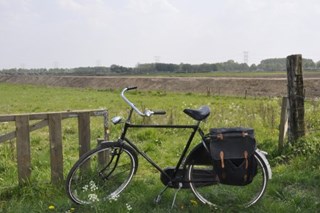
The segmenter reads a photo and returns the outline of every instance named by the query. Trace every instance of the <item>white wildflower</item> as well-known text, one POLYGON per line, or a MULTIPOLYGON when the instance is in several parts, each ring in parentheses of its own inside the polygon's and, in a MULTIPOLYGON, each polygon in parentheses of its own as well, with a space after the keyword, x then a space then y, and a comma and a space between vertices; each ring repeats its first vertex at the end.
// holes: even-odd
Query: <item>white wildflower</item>
POLYGON ((87 185, 86 185, 82 187, 84 193, 85 192, 87 191, 89 186, 87 185))
POLYGON ((90 190, 93 191, 97 190, 98 188, 94 182, 95 181, 90 181, 89 185, 90 183, 90 190))
POLYGON ((110 203, 114 201, 117 201, 119 197, 119 195, 110 195, 110 197, 108 199, 110 203))
POLYGON ((98 196, 95 194, 89 194, 88 197, 89 200, 93 202, 98 202, 99 200, 98 196))
POLYGON ((131 211, 132 209, 131 205, 127 203, 126 202, 126 207, 128 211, 131 211))

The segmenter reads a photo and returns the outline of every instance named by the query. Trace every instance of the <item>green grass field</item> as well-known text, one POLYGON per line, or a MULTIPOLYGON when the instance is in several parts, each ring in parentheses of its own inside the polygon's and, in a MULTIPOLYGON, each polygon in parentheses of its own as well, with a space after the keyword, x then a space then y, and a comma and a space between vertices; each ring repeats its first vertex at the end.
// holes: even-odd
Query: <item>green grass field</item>
MULTIPOLYGON (((50 163, 48 133, 48 127, 31 133, 31 142, 32 174, 29 182, 23 186, 18 185, 16 162, 15 140, 5 142, 0 144, 0 212, 150 212, 320 212, 320 191, 320 99, 306 100, 306 118, 307 136, 293 146, 287 145, 281 153, 277 150, 280 118, 281 98, 255 98, 208 96, 203 94, 185 93, 171 93, 163 91, 154 91, 144 92, 138 91, 128 94, 128 97, 140 108, 160 109, 167 112, 167 116, 153 116, 149 122, 166 124, 170 123, 181 124, 194 122, 181 111, 185 108, 197 108, 203 105, 208 105, 211 109, 211 116, 201 127, 207 132, 211 127, 228 127, 241 126, 254 128, 259 148, 268 152, 273 172, 273 179, 269 181, 267 192, 259 203, 248 209, 212 209, 199 203, 190 190, 183 190, 178 193, 175 207, 170 210, 175 190, 171 189, 167 190, 160 204, 156 205, 153 201, 163 187, 159 179, 159 174, 140 157, 139 169, 129 186, 117 201, 97 203, 93 206, 78 206, 68 200, 63 183, 58 187, 50 184, 50 163)), ((118 115, 126 116, 128 107, 119 96, 120 91, 84 89, 58 88, 39 86, 2 84, 0 86, 0 114, 30 113, 107 108, 111 117, 118 115)), ((175 164, 186 140, 186 132, 182 130, 160 130, 148 129, 134 131, 128 135, 141 149, 146 151, 159 165, 164 167, 175 164)), ((64 177, 78 158, 78 132, 76 119, 67 119, 62 122, 63 135, 64 177)), ((94 117, 91 123, 91 147, 96 146, 96 139, 103 136, 102 117, 94 117)), ((0 126, 0 135, 13 131, 15 127, 13 122, 2 122, 0 126)), ((122 127, 118 126, 110 126, 110 138, 115 140, 122 127)), ((135 116, 134 121, 142 123, 141 117, 135 116)), ((199 138, 195 138, 193 145, 199 144, 199 138)))

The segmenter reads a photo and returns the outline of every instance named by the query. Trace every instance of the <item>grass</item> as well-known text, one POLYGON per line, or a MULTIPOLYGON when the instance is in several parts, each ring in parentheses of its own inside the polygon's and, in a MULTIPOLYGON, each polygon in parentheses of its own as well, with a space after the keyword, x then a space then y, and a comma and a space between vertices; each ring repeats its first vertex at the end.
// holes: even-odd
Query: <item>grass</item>
MULTIPOLYGON (((161 123, 193 123, 182 111, 185 107, 196 108, 202 105, 208 105, 212 112, 208 120, 201 126, 206 132, 212 127, 225 127, 240 126, 251 127, 255 129, 259 148, 268 152, 273 171, 273 178, 270 182, 266 193, 262 200, 254 206, 246 210, 232 209, 212 209, 200 204, 189 190, 183 190, 178 193, 176 204, 174 208, 170 210, 175 190, 168 189, 159 205, 154 205, 153 200, 163 187, 159 179, 159 174, 140 157, 139 169, 129 186, 117 201, 99 203, 93 206, 76 206, 67 197, 63 186, 53 186, 50 182, 50 164, 48 134, 48 128, 41 129, 31 133, 31 143, 32 173, 30 181, 23 186, 18 185, 17 178, 15 141, 8 141, 0 144, 0 212, 68 212, 213 212, 316 212, 320 210, 320 202, 318 196, 320 192, 320 140, 320 103, 318 99, 306 101, 306 124, 309 134, 294 146, 288 146, 281 152, 277 151, 278 130, 281 102, 281 98, 255 98, 208 96, 203 94, 183 93, 170 93, 163 91, 155 91, 145 92, 135 91, 127 95, 139 108, 161 109, 167 111, 167 116, 155 116, 148 122, 161 123)), ((108 91, 88 89, 55 88, 51 87, 23 85, 0 84, 0 114, 9 114, 107 108, 111 117, 117 115, 126 116, 127 106, 121 99, 118 91, 108 91)), ((143 150, 147 151, 150 156, 162 167, 175 164, 186 140, 185 132, 181 130, 160 130, 148 129, 135 131, 128 136, 143 150)), ((77 129, 77 119, 69 119, 62 122, 63 132, 64 174, 65 178, 68 171, 78 158, 77 129)), ((95 139, 103 135, 102 118, 92 118, 91 127, 92 148, 96 143, 95 139)), ((16 128, 13 122, 0 123, 0 134, 12 131, 16 128)), ((121 130, 121 126, 110 126, 111 132, 110 138, 115 139, 121 130)), ((139 116, 134 116, 135 121, 142 122, 139 116)), ((192 144, 196 145, 199 141, 197 137, 192 144)))

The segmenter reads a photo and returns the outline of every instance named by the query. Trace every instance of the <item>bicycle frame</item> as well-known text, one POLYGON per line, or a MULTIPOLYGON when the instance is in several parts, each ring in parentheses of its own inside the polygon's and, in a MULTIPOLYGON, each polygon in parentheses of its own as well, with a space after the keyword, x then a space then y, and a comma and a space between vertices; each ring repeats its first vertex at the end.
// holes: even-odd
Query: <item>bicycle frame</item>
POLYGON ((200 126, 201 121, 197 121, 197 123, 193 125, 161 125, 155 124, 157 125, 151 124, 132 124, 131 122, 131 118, 133 111, 132 107, 129 113, 129 114, 129 115, 124 125, 119 141, 121 142, 125 141, 126 142, 139 154, 161 173, 167 177, 172 181, 175 178, 182 163, 185 158, 188 151, 195 135, 198 132, 202 139, 203 144, 205 135, 204 133, 199 126, 200 126), (174 129, 192 129, 192 132, 190 134, 189 139, 188 139, 179 159, 175 167, 173 176, 171 177, 155 162, 144 152, 139 149, 135 144, 126 137, 126 132, 131 128, 153 128, 174 129))

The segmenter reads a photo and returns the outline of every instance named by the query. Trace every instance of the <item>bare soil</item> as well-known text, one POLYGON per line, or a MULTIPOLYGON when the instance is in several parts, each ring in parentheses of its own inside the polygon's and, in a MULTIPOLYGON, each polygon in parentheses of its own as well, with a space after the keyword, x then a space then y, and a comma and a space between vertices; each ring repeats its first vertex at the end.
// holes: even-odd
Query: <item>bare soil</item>
MULTIPOLYGON (((59 87, 76 87, 83 88, 106 89, 119 89, 130 86, 136 86, 141 90, 149 90, 170 91, 188 93, 188 92, 205 93, 212 95, 243 96, 268 96, 272 97, 277 96, 287 96, 287 79, 283 77, 273 78, 268 77, 252 78, 228 77, 140 77, 116 76, 112 77, 78 76, 57 76, 35 75, 0 75, 0 82, 5 82, 19 84, 26 84, 43 85, 59 87)), ((320 96, 320 78, 316 76, 304 77, 305 96, 312 98, 320 96)))

